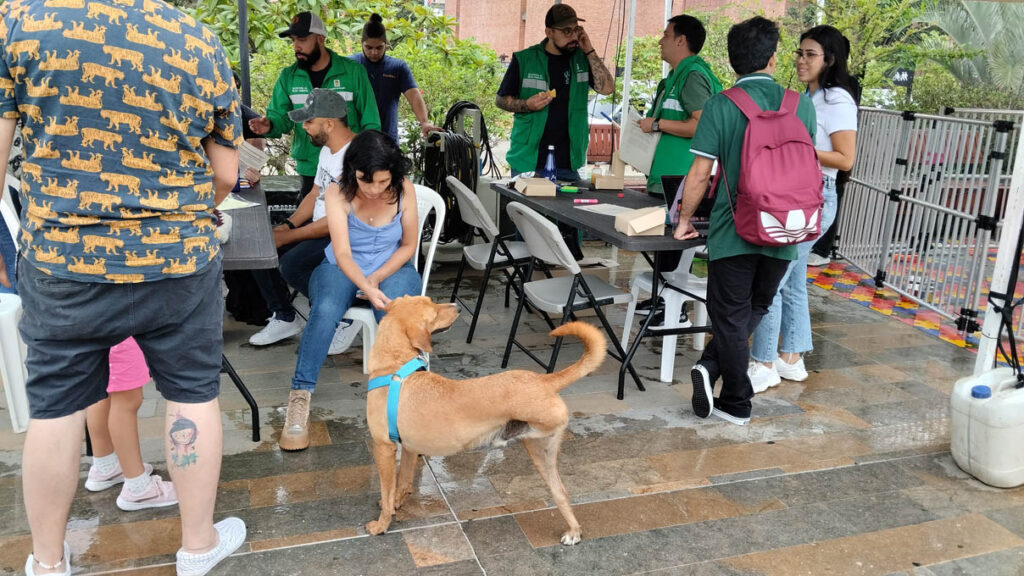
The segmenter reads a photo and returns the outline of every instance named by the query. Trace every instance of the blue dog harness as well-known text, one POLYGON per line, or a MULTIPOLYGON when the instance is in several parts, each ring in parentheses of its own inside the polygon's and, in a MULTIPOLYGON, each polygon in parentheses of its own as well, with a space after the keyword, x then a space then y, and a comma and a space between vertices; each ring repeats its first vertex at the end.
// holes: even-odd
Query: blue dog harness
POLYGON ((397 411, 402 382, 413 373, 420 370, 429 370, 425 360, 419 356, 406 363, 393 374, 371 378, 368 383, 368 392, 388 385, 387 410, 388 433, 391 441, 397 443, 401 441, 397 425, 397 411))

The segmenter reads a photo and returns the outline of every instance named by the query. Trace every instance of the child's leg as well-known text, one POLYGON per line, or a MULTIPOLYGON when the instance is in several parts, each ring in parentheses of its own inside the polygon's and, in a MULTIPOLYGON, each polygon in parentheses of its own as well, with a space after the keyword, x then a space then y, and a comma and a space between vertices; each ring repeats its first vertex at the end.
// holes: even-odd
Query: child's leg
POLYGON ((92 448, 93 457, 98 458, 107 456, 113 453, 115 449, 112 441, 108 424, 108 416, 112 405, 109 397, 94 404, 86 409, 86 423, 92 448))
POLYGON ((136 389, 110 393, 109 423, 110 439, 118 456, 125 478, 135 478, 145 473, 141 452, 138 431, 138 411, 142 404, 143 396, 141 387, 136 389))

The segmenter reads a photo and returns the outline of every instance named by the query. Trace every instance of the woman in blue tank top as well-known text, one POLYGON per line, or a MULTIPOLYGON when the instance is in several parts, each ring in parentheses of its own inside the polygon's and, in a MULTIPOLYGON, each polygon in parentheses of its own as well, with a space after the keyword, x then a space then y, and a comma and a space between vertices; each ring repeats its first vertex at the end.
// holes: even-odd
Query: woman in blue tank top
MULTIPOLYGON (((308 417, 310 396, 315 388, 320 370, 329 352, 336 354, 352 342, 350 337, 343 347, 331 344, 344 314, 358 298, 365 298, 372 307, 378 321, 384 316, 384 308, 392 299, 406 295, 420 295, 422 280, 411 262, 417 251, 418 225, 417 203, 413 184, 405 177, 411 165, 392 139, 379 131, 371 130, 360 133, 353 139, 344 158, 341 176, 328 187, 325 194, 326 214, 331 240, 325 251, 325 259, 311 274, 309 289, 311 311, 301 339, 285 425, 280 444, 283 449, 298 450, 308 447, 308 417)), ((358 324, 337 332, 342 335, 358 333, 358 324)))

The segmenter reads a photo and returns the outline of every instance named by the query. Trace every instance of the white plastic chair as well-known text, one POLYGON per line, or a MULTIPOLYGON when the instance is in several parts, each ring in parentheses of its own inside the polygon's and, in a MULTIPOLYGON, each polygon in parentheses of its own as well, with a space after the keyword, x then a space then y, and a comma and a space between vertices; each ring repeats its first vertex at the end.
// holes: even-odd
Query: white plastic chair
POLYGON ((455 195, 462 221, 473 229, 474 236, 483 237, 484 243, 472 244, 464 247, 451 298, 452 303, 458 302, 468 309, 468 304, 457 295, 466 265, 484 272, 473 311, 466 342, 471 343, 486 291, 488 281, 494 267, 500 267, 508 280, 505 293, 505 307, 509 307, 509 288, 514 285, 516 273, 530 256, 525 242, 511 240, 500 236, 498 227, 489 216, 476 194, 454 176, 448 176, 446 180, 449 188, 455 195), (507 270, 508 266, 513 266, 513 273, 507 270))
MULTIPOLYGON (((418 213, 418 230, 417 245, 421 247, 423 230, 427 217, 432 209, 435 213, 435 222, 432 235, 430 239, 424 264, 424 268, 421 272, 422 284, 421 295, 426 295, 428 281, 437 245, 442 231, 447 209, 443 198, 436 192, 428 187, 416 184, 415 189, 418 213)), ((345 313, 344 318, 362 322, 363 373, 368 374, 368 364, 369 354, 375 340, 378 325, 371 307, 353 306, 345 313)), ((419 249, 413 257, 413 265, 418 269, 419 249)))
MULTIPOLYGON (((526 300, 538 310, 553 330, 556 326, 548 314, 561 314, 561 324, 567 322, 574 311, 589 308, 593 308, 615 350, 609 353, 621 362, 625 357, 625 353, 617 335, 609 324, 601 308, 606 305, 633 302, 632 295, 594 276, 583 274, 556 225, 532 209, 518 202, 510 202, 506 209, 526 243, 532 257, 523 276, 519 301, 502 360, 502 368, 507 367, 512 345, 516 346, 550 373, 554 370, 563 337, 556 338, 550 361, 546 363, 514 338, 526 300), (528 281, 524 280, 532 277, 535 259, 549 264, 564 267, 571 275, 528 281)), ((639 390, 644 389, 637 372, 630 365, 629 370, 639 390)), ((624 397, 623 382, 619 381, 618 398, 624 397)))
MULTIPOLYGON (((17 433, 25 432, 29 421, 29 412, 26 389, 27 373, 25 363, 26 348, 17 330, 18 320, 21 314, 21 300, 17 295, 3 293, 0 297, 0 375, 13 431, 17 433)), ((0 226, 6 226, 15 246, 15 250, 19 251, 19 240, 20 226, 11 196, 17 193, 20 183, 8 173, 3 184, 5 188, 0 204, 0 226)))
MULTIPOLYGON (((697 326, 707 325, 706 292, 708 279, 695 276, 689 272, 695 254, 704 247, 695 247, 684 251, 675 270, 662 274, 665 283, 659 295, 665 304, 664 321, 664 328, 686 327, 690 322, 683 324, 679 322, 685 302, 694 301, 694 321, 697 326)), ((633 298, 628 305, 623 329, 622 344, 624 348, 628 346, 639 291, 652 292, 653 272, 648 271, 635 276, 631 282, 631 293, 633 298)), ((674 335, 663 336, 660 381, 669 382, 673 381, 674 363, 678 336, 674 335)), ((706 334, 702 332, 693 334, 693 350, 703 350, 706 334)))

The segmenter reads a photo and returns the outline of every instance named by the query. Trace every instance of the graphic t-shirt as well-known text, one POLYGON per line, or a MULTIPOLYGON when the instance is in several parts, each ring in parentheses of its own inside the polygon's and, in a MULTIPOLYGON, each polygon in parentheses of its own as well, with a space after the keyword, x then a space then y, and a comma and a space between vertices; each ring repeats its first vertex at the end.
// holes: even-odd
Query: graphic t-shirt
POLYGON ((335 153, 331 152, 328 146, 322 146, 316 174, 314 178, 314 184, 319 190, 315 203, 312 221, 318 221, 326 215, 325 198, 326 191, 332 179, 339 179, 342 173, 343 161, 345 153, 349 147, 348 143, 335 153))

